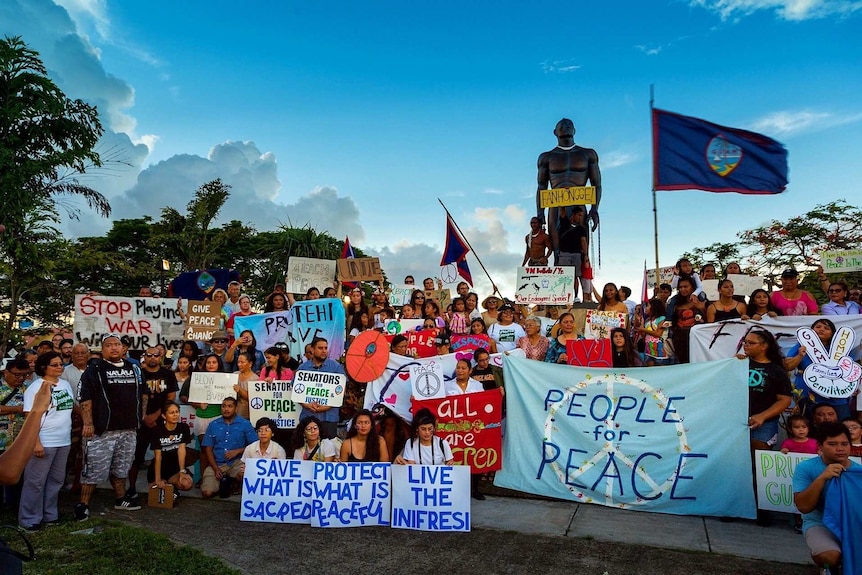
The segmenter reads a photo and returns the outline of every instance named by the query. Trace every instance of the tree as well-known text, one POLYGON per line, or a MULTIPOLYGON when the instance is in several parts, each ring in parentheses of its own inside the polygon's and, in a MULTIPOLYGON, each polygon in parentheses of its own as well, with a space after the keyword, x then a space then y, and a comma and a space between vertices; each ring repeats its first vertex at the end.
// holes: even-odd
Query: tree
POLYGON ((694 248, 692 251, 683 253, 682 258, 687 258, 698 271, 706 263, 711 263, 715 265, 717 273, 720 275, 726 266, 732 262, 739 262, 741 257, 740 248, 737 244, 731 243, 716 242, 704 248, 694 248))
MULTIPOLYGON (((100 215, 107 216, 110 212, 109 202, 102 194, 79 183, 76 176, 90 167, 101 165, 101 160, 94 148, 103 131, 96 108, 80 100, 69 99, 48 76, 37 52, 27 47, 20 37, 6 37, 0 43, 0 214, 5 230, 0 236, 0 252, 6 273, 5 280, 9 289, 9 315, 0 335, 0 353, 4 351, 16 319, 23 277, 16 275, 38 266, 46 254, 23 247, 34 239, 27 232, 35 225, 34 218, 48 216, 50 221, 56 221, 55 198, 66 196, 81 197, 100 215)), ((80 213, 71 204, 64 206, 71 217, 77 217, 80 213)))

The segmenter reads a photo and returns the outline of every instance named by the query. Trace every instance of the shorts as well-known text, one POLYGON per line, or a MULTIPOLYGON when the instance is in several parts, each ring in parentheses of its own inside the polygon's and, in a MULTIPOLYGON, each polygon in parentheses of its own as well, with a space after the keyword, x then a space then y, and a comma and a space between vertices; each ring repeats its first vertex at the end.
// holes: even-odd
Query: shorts
POLYGON ((214 420, 220 416, 213 417, 211 418, 207 418, 196 416, 194 420, 194 427, 193 431, 196 436, 201 436, 205 435, 207 429, 209 424, 214 420))
POLYGON ((134 465, 140 467, 144 464, 146 453, 150 446, 152 429, 143 425, 137 430, 136 439, 136 446, 134 460, 134 465))
POLYGON ((581 277, 582 255, 578 253, 560 252, 556 262, 558 266, 574 266, 574 273, 575 277, 581 277))
POLYGON ((763 442, 773 446, 777 443, 779 427, 778 420, 772 421, 765 421, 759 428, 750 430, 750 439, 763 442))
POLYGON ((816 525, 808 528, 804 534, 805 540, 811 554, 815 556, 828 551, 841 551, 841 546, 834 534, 827 528, 821 525, 816 525))
MULTIPOLYGON (((212 467, 208 467, 204 470, 201 482, 201 491, 206 492, 215 493, 219 491, 219 482, 212 467)), ((223 475, 231 477, 235 479, 241 475, 243 468, 243 463, 240 457, 229 464, 224 464, 219 467, 223 475)))
POLYGON ((110 475, 124 480, 128 475, 128 471, 134 460, 137 434, 136 430, 122 430, 120 431, 109 431, 84 441, 83 462, 81 477, 81 484, 98 484, 108 480, 110 475))

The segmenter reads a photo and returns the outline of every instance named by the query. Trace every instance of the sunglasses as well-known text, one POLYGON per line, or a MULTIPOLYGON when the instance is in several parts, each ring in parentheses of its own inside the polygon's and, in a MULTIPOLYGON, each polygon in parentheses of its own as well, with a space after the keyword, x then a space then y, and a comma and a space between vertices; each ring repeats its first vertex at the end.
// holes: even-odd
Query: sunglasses
POLYGON ((228 340, 226 339, 215 339, 211 340, 211 343, 227 343, 228 340))
POLYGON ((143 355, 146 357, 160 357, 160 354, 158 353, 144 353, 143 355))

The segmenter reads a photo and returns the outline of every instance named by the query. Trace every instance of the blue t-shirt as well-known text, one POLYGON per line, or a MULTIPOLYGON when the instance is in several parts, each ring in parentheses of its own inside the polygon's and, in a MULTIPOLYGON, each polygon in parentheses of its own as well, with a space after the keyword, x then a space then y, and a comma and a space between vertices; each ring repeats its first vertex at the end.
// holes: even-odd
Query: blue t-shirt
MULTIPOLYGON (((793 473, 793 479, 792 484, 794 494, 802 492, 809 487, 820 474, 826 469, 827 465, 820 456, 816 456, 801 462, 797 465, 793 473)), ((811 512, 802 514, 803 520, 803 532, 814 526, 824 526, 823 519, 823 513, 826 487, 825 486, 816 507, 811 512)), ((860 469, 862 467, 851 461, 849 467, 860 469)))
MULTIPOLYGON (((320 366, 316 366, 311 359, 303 363, 298 367, 297 371, 317 371, 326 373, 345 374, 343 366, 339 363, 327 357, 320 366)), ((339 422, 340 418, 340 408, 334 407, 327 410, 315 413, 303 407, 300 416, 300 420, 310 416, 315 416, 323 422, 339 422)))
POLYGON ((214 420, 208 426, 202 443, 202 447, 211 447, 217 464, 220 466, 238 459, 242 456, 242 452, 230 460, 225 460, 225 452, 230 450, 243 449, 258 439, 257 434, 250 422, 237 414, 230 425, 221 417, 214 420))

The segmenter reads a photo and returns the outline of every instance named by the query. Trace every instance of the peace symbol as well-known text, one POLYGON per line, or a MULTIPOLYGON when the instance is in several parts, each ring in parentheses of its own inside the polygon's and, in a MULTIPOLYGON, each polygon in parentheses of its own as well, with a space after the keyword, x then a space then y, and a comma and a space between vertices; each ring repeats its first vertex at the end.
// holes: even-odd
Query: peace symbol
POLYGON ((457 270, 457 266, 454 264, 448 264, 441 267, 441 272, 440 276, 444 283, 452 283, 456 281, 458 276, 457 270))

